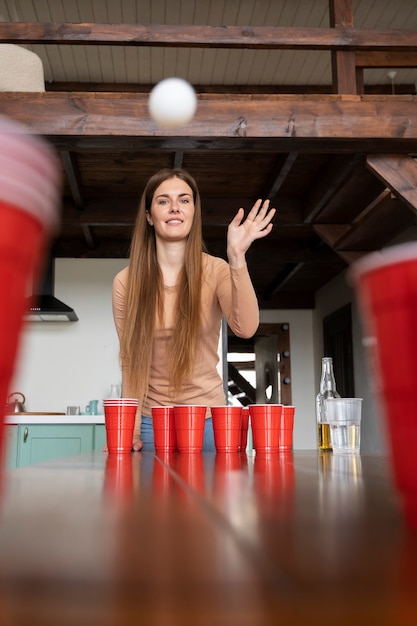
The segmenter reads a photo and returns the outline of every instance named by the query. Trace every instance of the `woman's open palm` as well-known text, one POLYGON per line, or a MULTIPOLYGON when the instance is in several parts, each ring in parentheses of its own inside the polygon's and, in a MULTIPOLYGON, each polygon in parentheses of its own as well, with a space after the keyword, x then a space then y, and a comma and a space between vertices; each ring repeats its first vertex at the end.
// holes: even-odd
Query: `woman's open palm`
POLYGON ((243 222, 244 211, 241 207, 229 225, 227 237, 227 249, 229 259, 245 254, 254 240, 262 238, 268 235, 272 229, 272 225, 271 221, 276 212, 275 208, 269 209, 270 199, 263 201, 259 198, 252 208, 243 222))

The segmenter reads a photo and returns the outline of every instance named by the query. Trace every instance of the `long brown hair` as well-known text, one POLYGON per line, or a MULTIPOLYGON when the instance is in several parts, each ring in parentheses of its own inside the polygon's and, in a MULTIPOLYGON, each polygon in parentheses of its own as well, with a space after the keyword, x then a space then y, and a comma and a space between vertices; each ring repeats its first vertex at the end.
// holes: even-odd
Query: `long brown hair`
POLYGON ((179 394, 193 368, 197 338, 200 330, 201 318, 202 255, 204 248, 202 233, 201 202, 197 185, 193 177, 183 169, 162 169, 150 178, 142 194, 131 244, 126 299, 126 305, 122 335, 120 343, 120 356, 124 372, 128 379, 130 393, 134 393, 142 402, 146 397, 149 379, 154 332, 157 319, 163 320, 163 279, 156 255, 156 242, 154 229, 147 221, 145 212, 150 210, 154 194, 161 183, 168 179, 177 177, 186 182, 192 189, 195 209, 193 221, 186 245, 184 264, 180 274, 174 325, 169 352, 169 382, 173 399, 179 394))

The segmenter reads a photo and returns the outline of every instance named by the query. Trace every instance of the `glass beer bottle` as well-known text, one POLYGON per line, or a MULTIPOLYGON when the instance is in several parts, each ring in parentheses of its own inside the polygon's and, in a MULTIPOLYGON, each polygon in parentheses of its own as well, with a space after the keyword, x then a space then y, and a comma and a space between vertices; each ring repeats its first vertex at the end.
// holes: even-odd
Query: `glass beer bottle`
POLYGON ((337 392, 333 368, 333 361, 331 357, 324 357, 322 360, 322 368, 320 385, 320 389, 316 399, 316 412, 318 432, 318 446, 320 451, 331 451, 330 428, 324 413, 324 401, 328 398, 339 398, 340 394, 337 392))

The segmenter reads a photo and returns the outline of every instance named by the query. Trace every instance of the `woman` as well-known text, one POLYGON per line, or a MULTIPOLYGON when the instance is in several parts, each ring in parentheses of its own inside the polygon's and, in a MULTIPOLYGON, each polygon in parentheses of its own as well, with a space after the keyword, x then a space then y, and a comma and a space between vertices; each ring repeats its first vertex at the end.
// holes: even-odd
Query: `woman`
MULTIPOLYGON (((226 317, 229 326, 237 336, 253 337, 259 324, 259 312, 256 296, 247 270, 245 254, 253 241, 266 236, 271 230, 275 209, 269 209, 269 201, 258 200, 243 223, 244 210, 240 209, 228 227, 227 242, 228 262, 205 253, 202 238, 202 221, 200 197, 196 183, 189 173, 181 169, 163 169, 150 178, 142 195, 132 241, 129 265, 116 275, 113 284, 113 313, 120 344, 120 357, 122 369, 123 397, 140 398, 132 446, 134 450, 153 449, 153 434, 150 407, 157 405, 187 404, 220 405, 226 402, 222 381, 217 370, 219 340, 222 316, 226 317)), ((211 420, 208 410, 203 450, 214 449, 211 420)))

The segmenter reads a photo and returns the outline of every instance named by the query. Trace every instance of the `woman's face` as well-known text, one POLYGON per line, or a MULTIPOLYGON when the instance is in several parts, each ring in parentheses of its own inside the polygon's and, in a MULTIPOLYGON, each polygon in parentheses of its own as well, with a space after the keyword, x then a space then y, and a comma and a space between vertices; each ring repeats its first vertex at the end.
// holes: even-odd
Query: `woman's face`
POLYGON ((178 241, 188 237, 194 217, 195 209, 192 189, 186 182, 179 178, 174 177, 166 180, 159 185, 155 191, 152 201, 150 211, 146 211, 146 217, 148 221, 154 228, 157 238, 169 241, 178 241))

